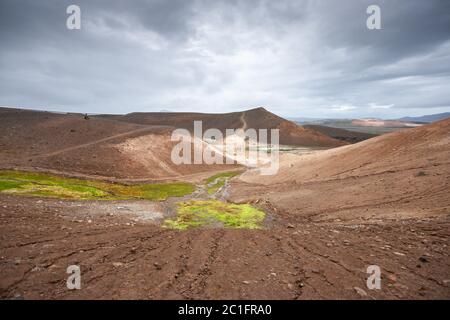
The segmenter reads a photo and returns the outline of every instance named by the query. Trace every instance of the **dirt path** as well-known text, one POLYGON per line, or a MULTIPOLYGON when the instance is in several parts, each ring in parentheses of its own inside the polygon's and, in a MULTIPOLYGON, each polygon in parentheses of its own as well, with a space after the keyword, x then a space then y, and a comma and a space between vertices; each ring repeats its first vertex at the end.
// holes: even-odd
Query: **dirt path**
POLYGON ((242 112, 242 115, 240 116, 240 120, 242 124, 242 127, 241 127, 243 131, 247 130, 248 126, 246 121, 245 118, 245 112, 242 112))

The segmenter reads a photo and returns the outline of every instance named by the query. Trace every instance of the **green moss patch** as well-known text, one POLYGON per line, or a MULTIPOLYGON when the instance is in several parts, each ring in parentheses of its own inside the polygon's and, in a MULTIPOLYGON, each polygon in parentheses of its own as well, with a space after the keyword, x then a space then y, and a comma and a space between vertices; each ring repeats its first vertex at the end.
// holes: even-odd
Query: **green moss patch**
POLYGON ((192 200, 178 203, 177 214, 176 219, 166 219, 163 224, 164 227, 181 230, 185 230, 192 227, 209 226, 218 226, 228 228, 237 228, 256 229, 260 228, 265 216, 264 212, 248 204, 233 204, 215 200, 192 200))
POLYGON ((154 184, 124 185, 99 181, 70 178, 65 178, 47 174, 18 171, 0 171, 0 192, 11 194, 74 199, 93 200, 97 199, 102 200, 146 199, 159 201, 167 199, 169 197, 180 197, 191 193, 195 190, 195 186, 189 183, 179 182, 174 183, 154 184))
POLYGON ((238 171, 230 171, 232 172, 227 172, 219 173, 208 178, 204 181, 206 185, 206 189, 209 195, 213 194, 219 190, 220 188, 224 186, 226 181, 231 178, 241 173, 238 171))
POLYGON ((0 180, 0 191, 16 188, 17 188, 24 184, 23 182, 18 181, 4 180, 0 180))

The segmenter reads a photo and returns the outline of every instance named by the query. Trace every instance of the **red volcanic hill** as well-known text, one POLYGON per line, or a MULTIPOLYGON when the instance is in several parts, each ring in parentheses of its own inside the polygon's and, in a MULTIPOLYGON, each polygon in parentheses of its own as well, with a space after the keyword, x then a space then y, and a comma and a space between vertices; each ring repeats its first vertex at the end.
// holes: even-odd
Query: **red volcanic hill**
POLYGON ((222 114, 177 113, 133 113, 121 116, 109 115, 90 116, 88 120, 81 114, 71 114, 4 108, 0 108, 0 124, 2 131, 0 138, 0 168, 10 168, 39 169, 61 173, 90 175, 128 179, 153 179, 170 178, 196 174, 209 171, 226 170, 236 167, 228 165, 174 165, 171 160, 171 151, 176 143, 169 140, 174 127, 192 129, 193 120, 203 120, 203 129, 212 128, 224 129, 243 128, 280 128, 281 143, 286 144, 324 147, 339 146, 340 142, 309 129, 305 129, 281 118, 261 108, 241 112, 222 114))
POLYGON ((303 127, 280 117, 272 113, 261 107, 244 111, 220 114, 196 113, 159 112, 157 113, 132 113, 125 115, 102 115, 100 117, 138 124, 153 125, 165 125, 192 130, 194 121, 202 121, 203 129, 216 128, 223 131, 226 129, 250 128, 257 129, 280 129, 280 144, 287 145, 313 147, 334 147, 346 144, 346 143, 327 136, 313 129, 303 127))

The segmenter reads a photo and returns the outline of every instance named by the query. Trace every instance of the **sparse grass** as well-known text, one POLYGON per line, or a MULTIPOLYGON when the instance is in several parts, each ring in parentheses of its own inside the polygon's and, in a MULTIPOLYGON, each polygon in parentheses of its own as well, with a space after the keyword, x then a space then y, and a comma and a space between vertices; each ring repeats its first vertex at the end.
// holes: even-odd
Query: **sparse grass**
POLYGON ((179 182, 173 183, 153 184, 126 185, 97 181, 69 178, 65 178, 47 174, 18 171, 0 171, 0 192, 11 194, 39 196, 71 199, 94 200, 94 199, 105 200, 146 199, 158 201, 164 200, 170 197, 177 197, 186 195, 191 193, 195 190, 195 186, 189 183, 179 182))
POLYGON ((208 194, 213 194, 219 190, 219 189, 225 185, 225 182, 229 179, 241 173, 238 171, 232 171, 228 172, 225 172, 219 173, 208 178, 204 180, 207 187, 207 190, 208 194))
POLYGON ((185 230, 193 227, 208 226, 213 226, 218 225, 227 228, 235 228, 256 229, 260 228, 265 216, 264 212, 248 204, 233 204, 215 200, 192 200, 178 203, 177 214, 176 219, 165 219, 163 226, 170 229, 185 230))

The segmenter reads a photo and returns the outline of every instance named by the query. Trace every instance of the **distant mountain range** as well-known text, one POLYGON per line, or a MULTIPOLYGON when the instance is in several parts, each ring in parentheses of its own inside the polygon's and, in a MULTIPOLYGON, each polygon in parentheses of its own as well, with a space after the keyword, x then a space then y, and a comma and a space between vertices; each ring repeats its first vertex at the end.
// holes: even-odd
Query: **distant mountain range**
MULTIPOLYGON (((388 121, 395 121, 412 122, 429 123, 445 119, 450 117, 450 112, 446 112, 444 113, 426 115, 414 117, 409 116, 395 119, 385 119, 388 121)), ((289 120, 302 124, 323 124, 327 122, 344 121, 351 121, 356 119, 348 118, 337 119, 331 118, 319 118, 297 117, 290 117, 289 120)), ((384 120, 380 118, 379 120, 384 120)))
POLYGON ((415 117, 404 117, 396 120, 411 122, 416 122, 429 123, 441 120, 448 118, 450 118, 450 112, 444 112, 446 113, 441 113, 437 114, 427 115, 415 117))
MULTIPOLYGON (((449 118, 450 118, 450 112, 428 115, 414 117, 405 117, 398 119, 380 119, 376 118, 356 119, 349 118, 345 119, 319 118, 310 118, 304 117, 290 118, 290 120, 304 126, 307 125, 314 125, 342 129, 376 135, 399 130, 418 126, 449 118)), ((352 139, 357 138, 356 140, 363 137, 354 137, 350 135, 345 135, 352 139)), ((339 136, 342 133, 333 132, 335 138, 339 136)), ((317 127, 316 130, 320 127, 317 127)))

